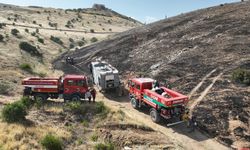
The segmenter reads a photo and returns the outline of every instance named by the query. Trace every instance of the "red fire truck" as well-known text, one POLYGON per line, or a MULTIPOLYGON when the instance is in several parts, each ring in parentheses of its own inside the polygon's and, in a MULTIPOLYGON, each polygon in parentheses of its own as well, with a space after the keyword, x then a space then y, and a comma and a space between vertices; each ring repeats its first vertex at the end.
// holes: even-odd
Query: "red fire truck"
POLYGON ((87 79, 88 78, 82 75, 67 75, 63 77, 53 78, 43 78, 33 77, 22 80, 22 85, 25 87, 24 92, 24 96, 35 96, 33 97, 37 100, 45 101, 49 98, 54 99, 61 97, 65 100, 71 100, 75 101, 80 100, 80 99, 85 97, 85 94, 88 89, 87 79))
POLYGON ((140 108, 143 104, 150 107, 150 113, 151 119, 155 122, 159 122, 161 117, 165 118, 166 119, 170 119, 176 116, 180 118, 185 111, 185 107, 188 101, 188 97, 165 87, 153 88, 153 84, 154 80, 150 78, 135 78, 129 81, 129 95, 132 107, 136 109, 140 108))

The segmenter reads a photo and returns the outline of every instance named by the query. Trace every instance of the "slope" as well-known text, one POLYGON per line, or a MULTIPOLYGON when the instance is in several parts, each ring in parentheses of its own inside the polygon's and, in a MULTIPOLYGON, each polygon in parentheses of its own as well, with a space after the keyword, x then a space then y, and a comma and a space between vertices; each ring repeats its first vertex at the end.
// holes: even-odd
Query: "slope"
MULTIPOLYGON (((51 69, 51 60, 63 52, 80 48, 102 40, 116 33, 124 31, 141 25, 141 23, 128 17, 122 15, 109 9, 104 6, 100 9, 94 8, 100 4, 93 5, 93 8, 70 9, 64 10, 65 9, 46 8, 34 6, 23 7, 19 6, 4 4, 0 4, 0 83, 0 95, 12 96, 17 94, 21 94, 20 80, 27 76, 57 76, 63 73, 51 69), (32 46, 25 45, 26 49, 19 46, 22 42, 26 42, 32 46), (33 49, 37 55, 33 55, 32 49, 33 49)), ((3 100, 6 97, 1 96, 3 100)))
POLYGON ((162 84, 168 83, 176 90, 180 91, 185 94, 191 94, 191 106, 193 108, 193 114, 197 116, 200 129, 206 132, 211 136, 232 147, 250 147, 249 139, 250 131, 249 127, 250 105, 249 95, 250 95, 249 87, 232 82, 231 77, 232 72, 238 68, 250 69, 250 54, 249 37, 250 31, 248 27, 250 24, 250 2, 240 2, 242 3, 225 4, 184 14, 141 27, 136 28, 116 35, 109 39, 73 52, 66 52, 56 59, 54 63, 55 68, 72 73, 70 66, 65 66, 64 59, 67 56, 73 56, 77 62, 76 66, 88 74, 87 64, 92 60, 99 58, 107 61, 119 69, 125 81, 129 77, 139 75, 150 76, 160 80, 162 84))

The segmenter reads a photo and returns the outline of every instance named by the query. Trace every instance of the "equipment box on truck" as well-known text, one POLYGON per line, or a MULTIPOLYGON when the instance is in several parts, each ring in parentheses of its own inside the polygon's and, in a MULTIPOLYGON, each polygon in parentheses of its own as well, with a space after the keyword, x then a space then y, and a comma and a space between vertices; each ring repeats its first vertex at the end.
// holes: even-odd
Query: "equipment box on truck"
POLYGON ((85 94, 88 89, 87 80, 86 76, 80 75, 67 75, 63 77, 53 78, 46 77, 48 78, 43 78, 33 77, 22 80, 22 85, 25 87, 23 95, 26 96, 33 96, 37 100, 47 100, 48 98, 55 99, 59 98, 59 96, 63 98, 65 100, 80 100, 81 98, 85 98, 85 94))
POLYGON ((132 106, 137 109, 144 105, 151 107, 150 112, 151 119, 155 122, 159 122, 161 117, 165 118, 166 119, 170 119, 174 117, 174 116, 181 117, 185 112, 185 107, 188 101, 188 97, 179 93, 164 87, 153 88, 153 84, 154 80, 150 78, 135 78, 129 81, 129 95, 132 106))

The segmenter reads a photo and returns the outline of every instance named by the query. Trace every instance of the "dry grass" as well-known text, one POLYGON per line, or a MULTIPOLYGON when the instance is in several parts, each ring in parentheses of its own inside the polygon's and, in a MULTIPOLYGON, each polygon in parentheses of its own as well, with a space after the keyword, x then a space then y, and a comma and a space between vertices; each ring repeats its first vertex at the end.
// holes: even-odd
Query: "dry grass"
POLYGON ((40 146, 39 142, 47 133, 51 133, 56 135, 64 140, 67 140, 71 138, 71 134, 67 131, 63 129, 55 127, 43 126, 38 126, 26 127, 22 125, 18 124, 9 124, 1 122, 0 123, 0 145, 3 145, 4 150, 5 149, 18 149, 22 150, 33 149, 41 149, 41 144, 40 146))

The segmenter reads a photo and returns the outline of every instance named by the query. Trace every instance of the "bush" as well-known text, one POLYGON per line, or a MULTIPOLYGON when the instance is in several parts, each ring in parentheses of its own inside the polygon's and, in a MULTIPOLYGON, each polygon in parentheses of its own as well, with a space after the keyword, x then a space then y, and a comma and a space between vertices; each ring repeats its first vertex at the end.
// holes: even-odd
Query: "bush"
POLYGON ((32 36, 36 36, 36 32, 32 32, 31 34, 32 36))
POLYGON ((20 48, 21 49, 31 54, 31 55, 41 57, 42 55, 37 49, 36 47, 26 42, 20 42, 19 46, 20 48))
POLYGON ((74 48, 74 44, 71 43, 69 46, 70 49, 74 48))
POLYGON ((38 42, 45 44, 44 43, 44 39, 40 38, 38 38, 38 42))
POLYGON ((86 114, 88 109, 87 110, 87 105, 82 105, 81 102, 69 102, 71 103, 67 103, 66 108, 67 108, 72 112, 75 114, 79 114, 84 115, 86 114))
POLYGON ((24 63, 20 65, 20 67, 21 69, 30 73, 33 73, 33 70, 31 66, 29 65, 31 64, 24 63))
POLYGON ((106 106, 105 106, 103 102, 97 102, 96 101, 95 110, 97 114, 102 113, 104 113, 108 110, 106 106))
POLYGON ((114 150, 115 148, 113 144, 112 143, 102 144, 104 143, 99 143, 95 145, 94 149, 97 150, 114 150))
POLYGON ((29 31, 26 27, 25 32, 29 33, 29 31))
POLYGON ((17 36, 19 32, 17 29, 12 29, 11 32, 12 35, 17 36))
POLYGON ((95 37, 94 37, 89 40, 93 43, 98 41, 99 40, 95 37))
POLYGON ((75 41, 71 38, 69 38, 69 41, 73 43, 75 41))
POLYGON ((26 106, 20 101, 15 102, 10 104, 8 104, 3 108, 2 113, 3 120, 10 123, 13 122, 17 122, 26 120, 25 119, 26 114, 27 116, 26 106))
POLYGON ((4 23, 0 23, 0 28, 3 29, 1 28, 6 27, 6 24, 4 23))
POLYGON ((62 150, 63 148, 63 144, 60 138, 57 137, 52 135, 53 134, 48 134, 41 140, 41 144, 45 149, 50 150, 62 150))
POLYGON ((9 83, 5 81, 2 81, 1 79, 0 84, 0 93, 1 95, 5 95, 9 94, 9 92, 11 88, 10 83, 9 83))
POLYGON ((34 105, 34 101, 28 97, 22 97, 21 99, 21 103, 28 109, 29 109, 34 105))
POLYGON ((36 24, 38 22, 34 21, 33 20, 33 24, 36 24))
POLYGON ((238 69, 234 71, 233 71, 232 75, 232 79, 236 82, 243 84, 245 84, 249 86, 250 84, 250 71, 243 69, 238 69))
POLYGON ((60 38, 52 36, 49 38, 56 43, 61 44, 59 45, 63 45, 63 43, 60 38))
POLYGON ((3 42, 4 36, 0 34, 0 42, 3 42))
POLYGON ((39 29, 37 27, 36 29, 36 33, 39 33, 39 29))
POLYGON ((90 29, 90 32, 93 33, 95 32, 94 29, 90 29))
POLYGON ((82 41, 78 41, 78 44, 80 47, 84 45, 85 43, 82 41))
POLYGON ((97 134, 93 134, 91 137, 91 140, 95 142, 98 140, 98 135, 97 134))

